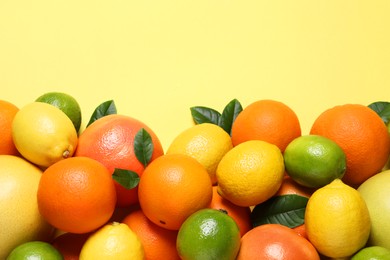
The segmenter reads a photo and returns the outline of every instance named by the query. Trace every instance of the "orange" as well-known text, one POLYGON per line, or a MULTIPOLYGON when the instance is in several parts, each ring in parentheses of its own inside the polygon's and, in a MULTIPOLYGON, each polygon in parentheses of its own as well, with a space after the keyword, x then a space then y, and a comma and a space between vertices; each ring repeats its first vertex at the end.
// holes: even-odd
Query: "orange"
POLYGON ((114 183, 110 173, 103 165, 95 160, 85 157, 72 157, 58 162, 48 167, 43 173, 39 184, 37 197, 38 199, 38 207, 41 214, 50 224, 57 228, 66 232, 79 233, 86 233, 95 230, 107 222, 114 212, 116 200, 116 196, 114 183))
POLYGON ((13 104, 9 102, 2 100, 0 100, 0 154, 15 155, 19 155, 19 154, 14 144, 12 137, 12 122, 15 115, 19 110, 19 108, 13 104))
POLYGON ((241 247, 238 255, 237 260, 265 259, 290 260, 319 260, 320 258, 314 246, 306 239, 300 236, 291 229, 285 226, 277 224, 265 224, 256 227, 247 232, 241 239, 241 247))
POLYGON ((301 130, 300 123, 296 114, 289 106, 281 102, 273 100, 260 100, 252 103, 242 110, 233 123, 231 132, 232 142, 234 146, 249 140, 262 140, 274 144, 279 147, 282 153, 286 147, 292 140, 301 135, 301 130))
POLYGON ((356 188, 367 179, 380 171, 385 165, 389 157, 390 151, 390 137, 386 126, 378 114, 368 107, 360 104, 346 104, 333 107, 320 114, 313 123, 310 133, 324 136, 336 142, 343 150, 346 156, 347 164, 347 168, 343 178, 343 182, 356 188))
POLYGON ((282 195, 291 194, 295 194, 306 197, 310 197, 311 195, 315 190, 316 189, 306 187, 299 184, 293 180, 290 176, 286 175, 285 175, 281 186, 275 196, 282 195))
MULTIPOLYGON (((114 114, 102 117, 87 127, 80 135, 78 145, 75 156, 84 156, 92 158, 102 163, 112 174, 116 168, 130 170, 137 173, 140 177, 144 170, 144 165, 138 161, 134 151, 134 138, 138 131, 143 128, 148 132, 152 139, 153 147, 154 147, 151 160, 153 160, 164 153, 161 143, 155 133, 144 123, 136 119, 123 115, 114 114)), ((137 187, 128 190, 115 181, 115 185, 117 193, 117 206, 123 207, 138 203, 137 187)))
POLYGON ((217 190, 218 188, 217 186, 213 186, 213 191, 212 200, 209 206, 211 208, 225 211, 228 215, 234 219, 238 226, 240 230, 240 235, 242 236, 248 231, 252 228, 250 217, 251 212, 250 207, 243 207, 232 203, 218 194, 217 190))
POLYGON ((143 246, 145 255, 145 259, 150 260, 159 260, 163 255, 165 259, 169 259, 173 260, 176 259, 180 259, 176 249, 176 245, 177 231, 165 229, 155 224, 148 219, 142 211, 141 209, 137 209, 128 214, 121 222, 128 225, 137 235, 140 239, 143 246))
POLYGON ((63 233, 55 238, 51 243, 63 256, 65 260, 78 260, 82 247, 90 235, 90 233, 77 234, 73 233, 63 233))
POLYGON ((187 155, 181 154, 166 154, 156 159, 148 165, 140 179, 139 186, 139 203, 145 215, 154 223, 162 227, 173 230, 178 230, 186 218, 197 210, 208 207, 212 197, 212 185, 211 180, 207 171, 197 160, 187 155))

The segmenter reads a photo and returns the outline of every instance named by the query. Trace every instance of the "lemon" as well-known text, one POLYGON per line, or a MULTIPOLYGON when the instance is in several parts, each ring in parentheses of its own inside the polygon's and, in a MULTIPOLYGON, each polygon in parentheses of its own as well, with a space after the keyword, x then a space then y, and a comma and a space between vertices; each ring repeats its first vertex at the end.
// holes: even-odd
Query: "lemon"
POLYGON ((217 183, 216 174, 216 169, 221 159, 233 146, 229 134, 220 127, 214 124, 208 123, 204 123, 195 125, 181 132, 172 142, 168 148, 166 154, 177 153, 184 154, 194 158, 204 166, 209 174, 210 177, 213 184, 217 183))
POLYGON ((16 156, 6 155, 0 155, 0 242, 0 259, 4 259, 10 252, 14 248, 20 244, 28 241, 37 240, 50 240, 54 232, 54 228, 49 225, 42 217, 39 212, 37 200, 37 193, 39 182, 41 177, 42 171, 26 160, 16 156))
POLYGON ((110 259, 114 260, 129 259, 135 260, 144 259, 144 251, 140 240, 136 234, 125 223, 113 222, 103 226, 90 236, 82 247, 80 254, 80 260, 87 260, 89 259, 94 260, 98 259, 103 260, 110 259))
POLYGON ((227 259, 235 260, 240 247, 240 234, 239 229, 235 221, 227 213, 214 209, 201 209, 190 215, 185 221, 180 228, 177 237, 177 247, 178 253, 181 259, 197 259, 201 260, 214 259, 227 259))
POLYGON ((370 247, 366 247, 357 252, 351 259, 352 260, 390 260, 390 250, 386 248, 379 246, 368 246, 370 247))
POLYGON ((306 207, 305 218, 305 224, 307 236, 311 242, 321 254, 333 258, 342 258, 349 257, 365 246, 370 233, 370 219, 368 209, 363 199, 357 190, 343 183, 340 179, 336 179, 329 184, 316 190, 309 199, 306 207))
POLYGON ((239 206, 247 207, 256 205, 265 201, 272 197, 278 190, 282 183, 284 175, 284 165, 283 156, 280 150, 276 145, 260 140, 250 140, 236 146, 226 153, 218 165, 216 174, 218 181, 218 193, 224 198, 239 206))
POLYGON ((371 222, 371 230, 370 237, 368 243, 373 246, 380 246, 388 248, 390 251, 390 221, 389 223, 390 215, 390 170, 386 170, 379 173, 371 177, 361 184, 357 189, 365 201, 367 205, 370 214, 371 222))
POLYGON ((40 102, 33 102, 21 108, 15 116, 12 126, 12 134, 15 145, 21 155, 31 162, 40 166, 47 167, 58 161, 72 156, 76 148, 78 140, 77 133, 70 119, 59 109, 49 104, 40 102))
POLYGON ((304 136, 300 136, 289 143, 284 152, 284 159, 286 171, 287 173, 293 180, 302 185, 311 188, 318 188, 330 183, 332 181, 337 178, 342 178, 346 170, 346 155, 340 146, 330 139, 322 136, 314 135, 306 135, 304 136))
POLYGON ((68 94, 60 92, 48 92, 38 97, 35 101, 40 102, 42 102, 50 104, 58 108, 66 114, 71 120, 76 130, 76 132, 79 132, 80 127, 82 118, 81 109, 79 104, 75 98, 68 94))
POLYGON ((60 252, 56 248, 50 244, 46 242, 40 241, 31 241, 22 244, 13 249, 9 256, 8 256, 6 260, 20 260, 24 259, 31 260, 35 259, 42 260, 63 260, 64 258, 60 252))

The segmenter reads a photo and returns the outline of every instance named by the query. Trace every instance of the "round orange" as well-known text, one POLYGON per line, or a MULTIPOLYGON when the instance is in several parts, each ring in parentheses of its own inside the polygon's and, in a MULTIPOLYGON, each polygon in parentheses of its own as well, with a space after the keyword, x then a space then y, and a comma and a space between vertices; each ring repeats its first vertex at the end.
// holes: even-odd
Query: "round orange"
POLYGON ((231 132, 232 142, 234 146, 246 141, 253 140, 262 140, 274 144, 280 148, 282 153, 286 147, 292 140, 301 135, 301 130, 300 123, 296 114, 289 106, 281 102, 273 100, 260 100, 252 103, 242 110, 233 123, 231 132))
MULTIPOLYGON (((148 132, 152 139, 153 147, 152 160, 164 154, 161 143, 155 133, 144 123, 136 119, 123 115, 116 114, 102 117, 90 125, 80 134, 76 151, 74 156, 84 156, 92 158, 102 163, 112 174, 116 168, 130 170, 141 176, 144 170, 144 166, 137 158, 134 151, 134 142, 135 136, 139 130, 144 129, 148 132)), ((117 206, 123 207, 138 203, 137 187, 130 189, 125 188, 115 181, 115 185, 117 193, 117 206)))
POLYGON ((178 230, 186 218, 197 210, 208 207, 212 197, 212 184, 207 170, 195 159, 187 155, 181 154, 166 154, 156 159, 148 165, 140 179, 139 186, 139 203, 145 215, 154 223, 162 227, 173 230, 178 230))
POLYGON ((295 232, 291 229, 285 226, 277 224, 265 224, 256 227, 247 232, 241 239, 241 245, 237 260, 265 259, 292 260, 319 260, 320 258, 314 246, 306 239, 295 232))
POLYGON ((90 158, 84 157, 72 157, 58 162, 48 167, 43 173, 39 184, 37 196, 38 200, 38 207, 41 214, 51 225, 65 232, 80 233, 86 233, 95 230, 107 222, 114 212, 116 201, 116 196, 114 183, 110 172, 100 163, 90 158))
POLYGON ((347 164, 347 168, 342 180, 347 184, 356 188, 367 179, 380 171, 385 165, 389 157, 390 151, 390 137, 386 126, 378 114, 368 107, 360 104, 346 104, 333 107, 320 114, 313 123, 310 133, 324 136, 336 142, 343 150, 346 156, 347 164))
POLYGON ((74 233, 64 233, 54 238, 54 239, 51 243, 62 255, 64 259, 65 260, 79 260, 79 257, 82 247, 90 235, 91 233, 76 234, 74 233))
POLYGON ((134 231, 140 239, 143 247, 145 255, 145 259, 152 260, 159 260, 163 255, 165 259, 175 259, 179 260, 180 258, 178 254, 176 249, 176 245, 177 231, 173 230, 169 230, 161 227, 155 224, 148 219, 140 208, 136 210, 131 212, 121 221, 128 225, 130 229, 134 231))
POLYGON ((285 174, 282 184, 277 192, 274 196, 284 195, 289 194, 295 194, 309 198, 311 194, 316 190, 311 188, 305 187, 299 184, 293 180, 290 176, 286 175, 285 174))
POLYGON ((240 235, 242 236, 248 231, 252 228, 251 220, 250 217, 251 211, 250 207, 242 207, 232 203, 226 199, 223 198, 217 191, 218 187, 217 186, 213 186, 213 191, 212 200, 209 206, 210 208, 225 211, 228 215, 234 219, 238 226, 240 230, 240 235))
POLYGON ((11 155, 19 155, 19 154, 14 144, 12 137, 12 122, 14 117, 19 110, 19 108, 15 105, 7 101, 1 100, 0 101, 0 154, 11 155))

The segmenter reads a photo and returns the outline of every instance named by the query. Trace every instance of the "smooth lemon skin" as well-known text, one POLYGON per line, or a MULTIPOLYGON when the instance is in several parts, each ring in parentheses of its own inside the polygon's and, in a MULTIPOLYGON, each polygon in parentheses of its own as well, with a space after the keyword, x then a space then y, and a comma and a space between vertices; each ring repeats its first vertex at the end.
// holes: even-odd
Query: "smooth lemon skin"
POLYGON ((77 146, 78 138, 76 131, 71 120, 59 109, 49 104, 40 102, 33 102, 20 109, 13 120, 12 129, 13 140, 17 149, 23 157, 33 163, 43 167, 47 167, 58 161, 72 156, 77 146))
POLYGON ((263 202, 272 197, 278 190, 282 183, 284 175, 284 165, 283 156, 280 150, 277 146, 267 142, 258 140, 251 140, 238 145, 225 154, 218 166, 217 170, 218 188, 218 192, 221 196, 235 204, 244 207, 253 206, 263 202))
POLYGON ((39 213, 37 198, 37 192, 40 179, 42 174, 41 170, 26 160, 16 156, 6 155, 0 155, 0 246, 0 259, 5 259, 8 254, 17 246, 22 243, 34 240, 41 240, 46 241, 50 240, 54 233, 54 228, 47 223, 39 213))
POLYGON ((214 185, 217 181, 216 174, 216 170, 219 163, 223 156, 233 147, 230 136, 227 132, 217 125, 209 123, 202 123, 189 128, 180 133, 172 142, 168 148, 167 154, 177 153, 184 154, 194 158, 204 166, 209 174, 211 180, 214 185))
POLYGON ((369 240, 368 244, 372 246, 381 246, 386 248, 390 250, 390 170, 386 170, 379 173, 373 176, 360 185, 357 189, 365 201, 367 205, 368 209, 370 213, 371 223, 371 231, 369 240))
POLYGON ((80 255, 80 260, 93 260, 97 259, 106 260, 126 260, 130 259, 135 260, 144 260, 144 250, 140 240, 136 234, 124 223, 113 222, 102 227, 89 237, 83 246, 80 255))
POLYGON ((321 254, 333 258, 346 258, 351 256, 365 246, 369 236, 371 227, 370 218, 367 206, 357 190, 343 183, 339 178, 329 184, 315 191, 309 199, 306 209, 305 216, 305 226, 308 237, 311 242, 321 254))

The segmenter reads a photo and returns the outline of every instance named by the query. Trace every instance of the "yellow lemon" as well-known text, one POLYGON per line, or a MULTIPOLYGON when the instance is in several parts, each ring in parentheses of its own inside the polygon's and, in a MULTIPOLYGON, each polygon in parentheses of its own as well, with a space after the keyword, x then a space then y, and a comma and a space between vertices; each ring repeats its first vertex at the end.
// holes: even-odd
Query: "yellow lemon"
POLYGON ((98 259, 102 260, 106 260, 113 259, 111 260, 131 259, 133 260, 144 259, 144 251, 140 240, 134 231, 131 230, 126 224, 117 222, 111 222, 113 223, 107 224, 99 229, 89 237, 83 246, 80 253, 80 260, 94 260, 98 259))
POLYGON ((31 162, 40 166, 47 167, 58 161, 72 156, 76 148, 78 140, 77 133, 72 122, 64 112, 52 105, 40 102, 33 102, 20 109, 13 120, 12 129, 12 134, 15 145, 21 155, 31 162))
POLYGON ((216 174, 216 169, 223 156, 232 148, 232 144, 230 136, 227 132, 217 125, 209 123, 202 123, 189 128, 180 133, 173 141, 170 145, 167 151, 167 154, 176 153, 184 154, 194 158, 204 166, 209 174, 210 177, 213 184, 217 183, 216 174))
POLYGON ((307 235, 311 242, 321 254, 333 258, 343 258, 350 257, 359 250, 364 247, 369 237, 371 224, 368 209, 363 199, 357 190, 343 183, 340 179, 336 179, 329 184, 315 191, 309 199, 306 209, 305 216, 305 223, 307 235))
POLYGON ((226 153, 218 165, 216 174, 218 181, 218 192, 221 196, 235 204, 244 207, 257 205, 267 200, 277 192, 282 183, 284 175, 284 163, 283 156, 279 148, 275 145, 264 141, 256 140, 250 140, 236 146, 226 153))
POLYGON ((6 155, 0 155, 0 242, 0 259, 5 259, 8 254, 17 246, 25 242, 36 240, 49 240, 54 233, 54 228, 45 221, 39 212, 37 201, 37 191, 42 172, 41 170, 26 160, 16 156, 6 155))

